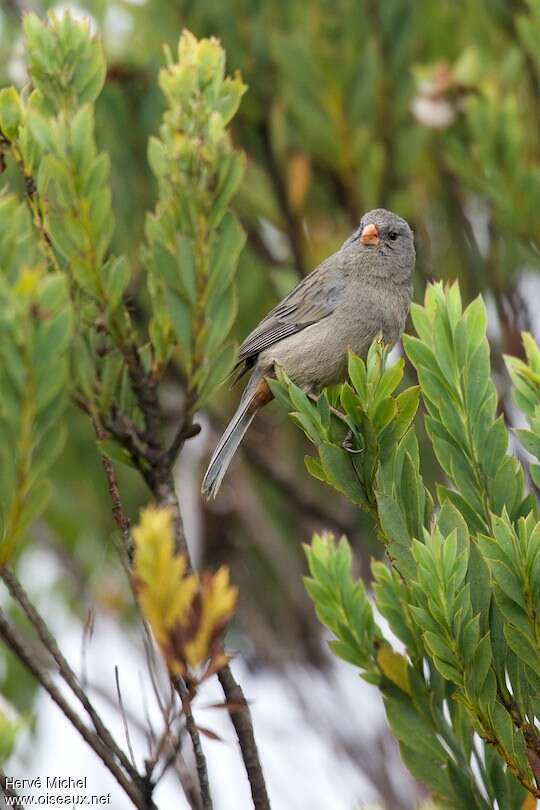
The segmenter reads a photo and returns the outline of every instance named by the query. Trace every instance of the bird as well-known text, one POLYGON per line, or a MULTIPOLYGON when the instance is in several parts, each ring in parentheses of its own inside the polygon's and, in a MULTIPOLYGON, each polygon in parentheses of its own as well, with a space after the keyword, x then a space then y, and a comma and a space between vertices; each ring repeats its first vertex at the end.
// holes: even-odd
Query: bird
POLYGON ((364 214, 358 227, 336 252, 323 261, 271 310, 241 344, 235 367, 238 379, 250 370, 251 374, 236 411, 225 430, 210 460, 201 489, 207 500, 216 496, 228 467, 256 413, 273 398, 267 380, 275 375, 275 366, 280 366, 292 381, 308 393, 346 380, 348 350, 365 359, 372 341, 380 334, 385 344, 392 346, 398 341, 404 328, 412 298, 412 280, 415 264, 414 234, 406 220, 387 209, 379 208, 364 214))

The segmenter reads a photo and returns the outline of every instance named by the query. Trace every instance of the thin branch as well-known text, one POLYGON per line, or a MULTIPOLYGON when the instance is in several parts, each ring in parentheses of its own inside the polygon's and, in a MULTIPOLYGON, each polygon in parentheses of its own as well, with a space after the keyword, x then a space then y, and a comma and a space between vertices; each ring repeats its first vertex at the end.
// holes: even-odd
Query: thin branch
POLYGON ((18 794, 13 788, 8 785, 8 778, 3 769, 0 767, 0 785, 4 794, 5 798, 9 798, 11 803, 10 806, 16 807, 20 810, 24 810, 24 806, 22 800, 18 794))
POLYGON ((8 589, 13 599, 19 604, 44 646, 49 652, 56 663, 61 676, 85 709, 92 721, 97 733, 103 742, 134 781, 141 776, 119 747, 80 685, 78 678, 59 648, 57 642, 46 623, 33 604, 14 572, 6 567, 0 567, 0 576, 8 589))
MULTIPOLYGON (((187 435, 173 441, 169 452, 163 451, 160 434, 161 411, 154 380, 145 373, 137 353, 136 374, 138 388, 135 392, 141 409, 147 408, 145 439, 153 452, 147 459, 149 468, 145 475, 145 479, 158 503, 170 509, 172 516, 175 535, 175 551, 185 555, 188 572, 193 569, 173 477, 173 463, 171 449, 176 450, 175 457, 186 439, 187 435), (150 384, 150 391, 144 390, 150 384)), ((254 736, 250 712, 241 688, 227 665, 218 675, 227 703, 240 703, 247 708, 240 719, 235 715, 231 717, 238 739, 256 810, 269 810, 270 806, 266 790, 263 773, 254 736)), ((122 508, 114 468, 110 460, 102 457, 102 462, 106 473, 115 521, 120 530, 130 563, 131 558, 129 550, 133 547, 129 527, 129 522, 122 508)), ((190 423, 192 405, 187 404, 183 422, 190 423)), ((94 425, 98 439, 104 436, 103 428, 94 421, 94 425)), ((198 731, 195 726, 192 731, 197 737, 202 752, 198 731)), ((176 435, 186 432, 186 427, 181 427, 176 435)))
POLYGON ((130 565, 132 562, 134 550, 129 520, 125 514, 121 504, 118 485, 113 465, 110 459, 105 455, 101 453, 101 459, 102 465, 105 471, 111 504, 113 517, 119 529, 122 541, 123 547, 130 565))
POLYGON ((196 398, 194 392, 189 392, 186 396, 184 407, 183 417, 179 425, 175 435, 167 452, 167 458, 168 464, 172 467, 175 463, 177 458, 187 439, 191 438, 198 434, 201 430, 200 425, 193 423, 194 409, 196 398))
MULTIPOLYGON (((211 796, 205 755, 202 746, 200 736, 194 721, 187 688, 182 680, 178 678, 172 683, 180 697, 186 720, 186 725, 192 744, 197 767, 202 805, 202 810, 214 810, 211 796)), ((102 463, 106 473, 113 513, 115 521, 121 532, 124 546, 127 552, 130 566, 132 561, 133 542, 131 536, 129 521, 123 509, 114 468, 109 459, 102 455, 102 463)), ((171 501, 170 506, 173 512, 173 521, 176 529, 177 545, 184 541, 186 558, 189 558, 182 525, 178 502, 175 496, 171 501)), ((96 425, 96 432, 99 436, 99 426, 96 425)), ((144 625, 147 631, 147 626, 142 616, 144 625)), ((168 483, 164 482, 164 486, 168 483)))
POLYGON ((183 680, 179 678, 175 678, 173 683, 178 694, 181 700, 186 722, 186 727, 192 743, 201 792, 202 806, 203 810, 213 810, 213 805, 210 788, 206 758, 203 751, 200 736, 194 718, 192 710, 190 694, 183 680))
POLYGON ((133 766, 135 769, 135 758, 132 745, 126 713, 124 707, 120 685, 118 665, 115 665, 115 682, 120 713, 122 720, 126 742, 133 766))
POLYGON ((45 670, 37 664, 36 659, 28 649, 16 630, 8 622, 4 612, 0 608, 0 636, 8 647, 45 690, 89 746, 102 761, 105 766, 112 774, 138 810, 158 810, 147 791, 141 791, 143 779, 139 776, 140 785, 129 779, 116 761, 114 755, 98 735, 87 727, 65 699, 45 670))
POLYGON ((243 711, 230 711, 229 715, 236 732, 250 785, 253 802, 255 810, 270 810, 270 801, 267 793, 265 780, 261 765, 257 746, 254 736, 252 719, 250 710, 242 689, 235 679, 230 666, 226 665, 218 673, 218 678, 228 703, 236 707, 241 704, 243 711))
POLYGON ((45 225, 45 219, 41 201, 37 192, 36 182, 25 166, 24 161, 16 144, 8 139, 6 135, 0 131, 0 146, 10 151, 13 159, 22 175, 24 183, 26 195, 26 201, 41 241, 43 249, 52 267, 59 271, 60 268, 58 260, 52 244, 52 241, 45 225))
MULTIPOLYGON (((165 741, 167 749, 163 745, 163 751, 167 757, 160 772, 153 780, 154 787, 156 787, 170 767, 174 765, 174 771, 185 794, 191 810, 201 810, 200 795, 192 772, 188 767, 181 753, 182 744, 181 737, 174 734, 168 727, 165 732, 165 741)), ((141 681, 141 690, 143 706, 144 721, 128 710, 124 711, 127 721, 139 731, 141 735, 146 736, 150 746, 150 752, 155 744, 156 740, 145 699, 145 693, 141 681)), ((107 702, 115 711, 119 711, 118 699, 98 684, 90 684, 89 688, 107 702)), ((150 770, 154 769, 152 764, 150 770)))
MULTIPOLYGON (((245 706, 245 711, 230 713, 231 719, 236 732, 247 776, 250 784, 255 810, 270 810, 270 804, 266 789, 264 776, 255 740, 250 711, 241 687, 236 681, 229 666, 225 665, 218 673, 218 678, 227 702, 245 706)), ((192 571, 192 566, 185 537, 178 499, 172 475, 170 471, 166 478, 158 482, 154 494, 159 503, 170 508, 173 513, 177 545, 185 554, 188 565, 192 571)))

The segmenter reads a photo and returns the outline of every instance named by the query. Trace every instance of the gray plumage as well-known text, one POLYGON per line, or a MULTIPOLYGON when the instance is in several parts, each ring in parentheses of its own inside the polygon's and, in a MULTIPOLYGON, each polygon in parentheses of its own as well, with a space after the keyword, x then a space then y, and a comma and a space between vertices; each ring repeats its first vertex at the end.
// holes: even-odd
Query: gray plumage
POLYGON ((257 409, 264 378, 273 375, 275 365, 281 366, 290 378, 300 386, 310 390, 342 381, 346 377, 348 348, 364 358, 376 334, 382 332, 385 343, 392 345, 398 340, 404 328, 412 296, 412 277, 415 261, 413 233, 404 219, 384 209, 376 209, 364 215, 358 229, 349 237, 338 251, 326 259, 274 308, 246 338, 239 349, 238 362, 239 376, 249 369, 254 369, 237 410, 213 454, 202 485, 202 491, 208 498, 216 495, 227 468, 257 409))

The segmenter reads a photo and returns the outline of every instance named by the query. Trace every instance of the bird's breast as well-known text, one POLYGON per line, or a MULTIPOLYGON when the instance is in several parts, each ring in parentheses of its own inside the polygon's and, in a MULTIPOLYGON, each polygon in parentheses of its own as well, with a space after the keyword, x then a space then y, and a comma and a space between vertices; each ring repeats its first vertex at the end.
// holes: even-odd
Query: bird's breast
POLYGON ((347 372, 347 354, 349 349, 364 359, 373 340, 381 331, 385 342, 393 344, 398 340, 404 326, 410 299, 410 293, 397 294, 393 291, 364 287, 351 287, 338 303, 333 313, 327 317, 295 334, 283 339, 262 352, 258 360, 258 365, 269 368, 277 363, 299 385, 304 387, 329 385, 345 380, 347 372))

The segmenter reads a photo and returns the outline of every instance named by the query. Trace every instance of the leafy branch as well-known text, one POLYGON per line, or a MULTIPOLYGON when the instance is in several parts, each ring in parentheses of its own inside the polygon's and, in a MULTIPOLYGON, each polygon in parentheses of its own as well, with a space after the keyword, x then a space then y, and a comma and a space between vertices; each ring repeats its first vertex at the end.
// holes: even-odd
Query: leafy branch
MULTIPOLYGON (((156 211, 148 217, 145 254, 151 310, 147 337, 141 337, 126 302, 132 274, 127 258, 110 253, 114 231, 109 182, 109 158, 96 150, 94 105, 105 81, 105 62, 100 42, 68 14, 42 22, 32 13, 23 20, 32 88, 19 94, 12 87, 0 93, 1 144, 23 175, 30 218, 12 197, 1 200, 16 230, 2 232, 0 246, 7 258, 0 293, 13 316, 0 320, 6 395, 1 402, 2 427, 9 438, 3 448, 16 478, 4 497, 8 505, 3 551, 5 561, 31 519, 44 510, 43 476, 62 446, 61 417, 68 397, 91 418, 106 476, 114 518, 121 533, 128 564, 133 563, 139 599, 160 644, 159 589, 151 588, 123 507, 113 464, 125 462, 138 470, 171 523, 174 542, 166 562, 183 559, 185 583, 199 581, 191 566, 172 469, 185 441, 199 430, 192 418, 231 369, 235 346, 224 342, 237 310, 232 282, 245 236, 228 207, 243 175, 244 156, 233 149, 227 127, 246 89, 239 77, 225 77, 225 55, 217 40, 198 40, 186 31, 181 36, 177 63, 169 52, 159 82, 168 103, 158 137, 150 139, 149 159, 159 183, 156 211), (168 364, 178 353, 185 378, 185 408, 172 441, 167 445, 161 432, 164 421, 158 390, 168 364)), ((202 638, 184 642, 182 658, 170 658, 171 645, 161 647, 181 701, 196 755, 203 805, 212 807, 204 755, 190 705, 198 679, 192 671, 222 634, 224 623, 206 609, 234 592, 223 580, 223 571, 214 578, 202 577, 187 614, 199 618, 202 638)), ((227 705, 244 707, 232 715, 257 809, 270 807, 246 701, 227 664, 227 656, 212 656, 208 676, 218 670, 227 705)), ((51 690, 45 674, 29 664, 24 646, 6 622, 2 636, 96 750, 102 746, 65 708, 62 697, 51 690)), ((123 787, 135 801, 136 788, 123 776, 123 787)), ((58 658, 67 680, 77 686, 63 659, 58 658)), ((151 803, 152 785, 148 775, 144 800, 151 803)))
MULTIPOLYGON (((350 579, 351 559, 344 540, 336 550, 331 540, 315 537, 307 555, 312 576, 306 585, 321 620, 334 634, 333 651, 360 668, 363 677, 377 685, 384 697, 388 718, 409 768, 443 800, 459 807, 486 807, 484 796, 520 809, 525 795, 540 796, 539 741, 535 724, 539 669, 538 572, 540 525, 535 497, 524 489, 525 473, 518 459, 508 455, 508 433, 502 417, 496 418, 497 396, 491 379, 485 308, 480 298, 463 311, 457 284, 445 289, 439 284, 428 287, 424 306, 413 305, 412 316, 418 337, 404 336, 404 348, 417 370, 419 386, 394 395, 403 375, 403 360, 385 369, 383 347, 374 342, 366 360, 349 357, 349 382, 311 402, 281 371, 272 388, 318 451, 318 458, 306 458, 309 473, 331 485, 372 516, 392 567, 373 563, 375 604, 405 648, 404 656, 393 650, 375 624, 361 584, 350 579), (426 429, 448 483, 437 485, 437 508, 423 482, 413 420, 421 392, 426 408, 426 429), (331 412, 336 405, 345 416, 349 435, 331 412), (486 744, 479 754, 477 738, 486 744)), ((538 395, 537 380, 538 354, 531 338, 525 337, 529 364, 511 359, 506 360, 518 386, 516 398, 528 417, 532 430, 517 433, 534 452, 538 395)))

